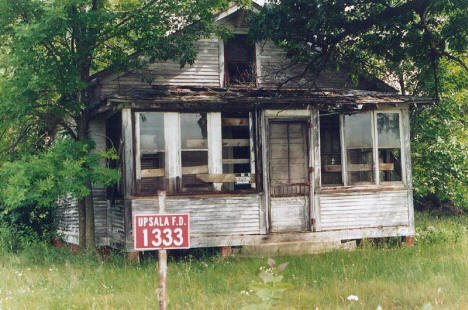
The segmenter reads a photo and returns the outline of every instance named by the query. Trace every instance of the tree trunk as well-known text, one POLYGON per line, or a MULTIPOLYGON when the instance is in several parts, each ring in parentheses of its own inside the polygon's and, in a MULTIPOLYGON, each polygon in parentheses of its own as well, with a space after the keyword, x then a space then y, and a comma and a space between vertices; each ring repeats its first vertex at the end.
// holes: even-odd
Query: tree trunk
POLYGON ((86 206, 85 199, 83 198, 78 200, 78 211, 79 231, 79 246, 81 247, 85 247, 86 245, 86 229, 85 231, 86 223, 86 206))
MULTIPOLYGON (((95 231, 94 212, 94 208, 92 196, 92 193, 86 197, 85 198, 86 221, 86 247, 87 249, 91 249, 95 248, 95 231)), ((87 187, 91 190, 92 190, 92 185, 89 183, 87 183, 86 186, 87 187)))
MULTIPOLYGON (((87 249, 91 249, 95 247, 95 236, 94 213, 94 209, 92 197, 92 185, 90 182, 86 182, 85 185, 89 190, 91 194, 79 200, 79 221, 80 243, 80 247, 86 247, 87 249)), ((78 141, 86 141, 88 138, 89 120, 86 111, 83 111, 78 122, 78 141)))

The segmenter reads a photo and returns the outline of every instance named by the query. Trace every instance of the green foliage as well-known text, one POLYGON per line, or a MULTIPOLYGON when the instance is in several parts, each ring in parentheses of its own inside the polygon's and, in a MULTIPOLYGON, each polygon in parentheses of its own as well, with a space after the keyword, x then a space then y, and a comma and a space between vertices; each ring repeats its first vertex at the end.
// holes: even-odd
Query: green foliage
POLYGON ((259 276, 262 281, 252 281, 252 282, 248 291, 242 291, 247 295, 253 292, 262 302, 247 305, 242 308, 242 310, 247 310, 270 309, 277 304, 281 297, 287 290, 292 287, 290 284, 283 282, 284 277, 282 273, 288 265, 288 262, 276 266, 276 261, 269 257, 267 267, 261 266, 259 276))
POLYGON ((462 68, 453 64, 443 62, 440 66, 440 72, 441 98, 438 104, 421 107, 414 110, 412 114, 412 148, 415 197, 417 201, 422 201, 428 198, 432 200, 437 204, 444 203, 452 203, 459 207, 463 207, 468 210, 468 132, 466 126, 468 119, 468 76, 462 68))
POLYGON ((110 185, 116 182, 119 176, 117 171, 101 166, 100 161, 104 159, 115 159, 116 155, 114 150, 99 154, 89 154, 93 146, 92 142, 76 142, 70 139, 63 139, 47 150, 36 155, 25 155, 16 161, 4 162, 0 167, 0 178, 2 182, 0 186, 0 244, 10 250, 15 251, 39 240, 48 238, 54 231, 53 213, 58 199, 70 195, 77 198, 86 197, 90 192, 86 184, 91 183, 110 185))
POLYGON ((261 11, 258 17, 252 20, 251 36, 257 40, 269 39, 286 48, 291 56, 309 64, 311 71, 321 71, 327 62, 333 62, 351 69, 356 73, 372 73, 380 75, 392 75, 397 77, 404 72, 410 72, 426 66, 433 67, 439 59, 446 58, 453 60, 465 54, 468 46, 468 9, 464 0, 453 1, 435 0, 427 1, 415 0, 395 1, 391 0, 375 1, 340 0, 336 1, 310 0, 278 0, 266 5, 261 11))

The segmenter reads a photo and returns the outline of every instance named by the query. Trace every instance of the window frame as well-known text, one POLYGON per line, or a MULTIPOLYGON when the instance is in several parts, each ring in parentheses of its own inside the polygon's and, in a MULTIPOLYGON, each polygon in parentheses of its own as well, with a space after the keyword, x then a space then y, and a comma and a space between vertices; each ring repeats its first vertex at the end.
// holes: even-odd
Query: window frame
MULTIPOLYGON (((207 126, 208 174, 215 173, 223 173, 222 154, 221 155, 221 163, 220 167, 213 167, 210 162, 214 153, 218 153, 213 149, 221 147, 223 140, 221 135, 222 125, 222 120, 221 111, 208 112, 204 111, 167 111, 139 109, 132 109, 133 129, 133 153, 134 173, 133 178, 136 185, 142 177, 141 168, 140 139, 139 135, 140 129, 139 115, 142 113, 163 113, 164 117, 164 144, 166 163, 164 167, 165 178, 180 178, 175 189, 165 188, 169 195, 202 195, 233 194, 231 195, 258 193, 260 188, 258 181, 255 148, 253 144, 256 140, 254 135, 256 131, 255 127, 254 113, 249 110, 249 131, 250 153, 250 174, 255 176, 255 180, 250 184, 252 188, 232 191, 221 190, 221 183, 212 183, 213 189, 208 192, 183 192, 181 188, 182 168, 181 154, 182 154, 181 128, 180 119, 181 114, 188 113, 202 113, 207 112, 207 120, 210 113, 216 114, 214 118, 220 117, 219 122, 213 122, 214 126, 211 129, 219 130, 219 135, 215 134, 210 134, 210 125, 207 126), (175 133, 175 145, 169 146, 166 140, 171 124, 166 121, 167 114, 171 114, 178 119, 177 124, 178 128, 175 133), (174 157, 174 163, 177 163, 177 167, 173 167, 167 162, 170 156, 174 157), (220 141, 213 141, 213 136, 215 140, 219 137, 220 141), (177 150, 173 149, 176 145, 177 150)), ((135 196, 147 196, 156 195, 156 193, 151 194, 143 193, 135 185, 135 196)), ((174 135, 174 131, 170 136, 174 135)))
MULTIPOLYGON (((407 175, 407 170, 406 153, 407 151, 404 147, 404 141, 405 137, 403 121, 403 109, 391 108, 386 109, 376 109, 372 111, 360 112, 357 113, 370 113, 371 117, 372 142, 373 174, 374 181, 370 184, 363 184, 353 185, 349 183, 349 176, 347 170, 347 151, 345 147, 346 137, 346 133, 344 127, 344 123, 345 113, 340 113, 339 116, 340 139, 341 153, 341 165, 342 181, 343 185, 333 185, 331 186, 322 184, 322 177, 320 172, 320 188, 325 190, 329 189, 360 188, 390 187, 393 186, 408 186, 407 175), (402 170, 401 177, 401 181, 380 182, 379 151, 378 137, 377 118, 377 113, 389 113, 398 114, 399 123, 400 157, 402 170)), ((317 128, 321 128, 319 124, 317 128)))

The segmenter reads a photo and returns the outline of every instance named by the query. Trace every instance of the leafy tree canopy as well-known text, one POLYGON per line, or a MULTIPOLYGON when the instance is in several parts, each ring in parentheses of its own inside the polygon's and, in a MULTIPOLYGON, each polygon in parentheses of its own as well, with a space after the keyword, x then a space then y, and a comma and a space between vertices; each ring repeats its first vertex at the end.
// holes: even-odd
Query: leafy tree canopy
MULTIPOLYGON (((257 40, 269 39, 285 47, 292 57, 309 64, 308 68, 312 71, 321 71, 328 62, 335 62, 349 66, 357 73, 370 72, 380 76, 389 74, 404 77, 427 71, 431 72, 434 85, 438 86, 437 66, 441 59, 448 59, 457 63, 468 71, 467 65, 463 58, 466 54, 468 43, 468 6, 466 0, 386 0, 382 1, 336 0, 331 1, 315 0, 276 0, 265 6, 253 21, 251 36, 257 40)), ((438 96, 437 86, 434 95, 438 96)), ((402 85, 403 92, 406 87, 402 85)))

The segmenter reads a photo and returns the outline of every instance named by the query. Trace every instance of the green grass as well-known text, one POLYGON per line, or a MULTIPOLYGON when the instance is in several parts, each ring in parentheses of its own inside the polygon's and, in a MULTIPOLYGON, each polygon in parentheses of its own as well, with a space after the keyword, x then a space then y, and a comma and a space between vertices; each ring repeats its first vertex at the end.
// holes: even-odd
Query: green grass
MULTIPOLYGON (((376 309, 379 305, 384 309, 422 309, 424 305, 431 304, 433 309, 462 309, 462 303, 468 302, 468 216, 438 218, 417 214, 417 245, 413 248, 395 245, 372 246, 366 245, 354 251, 338 251, 316 255, 275 258, 279 263, 288 261, 289 265, 283 273, 283 282, 289 284, 290 289, 285 292, 274 309, 376 309), (359 301, 347 301, 349 295, 359 296, 359 301)), ((46 247, 38 247, 16 255, 4 253, 0 255, 0 309, 157 309, 156 287, 157 283, 157 271, 155 262, 149 259, 138 265, 128 263, 118 255, 112 256, 107 262, 100 261, 90 254, 82 256, 70 253, 66 250, 46 247)), ((169 309, 239 309, 248 304, 258 303, 259 299, 251 293, 247 295, 245 291, 253 288, 252 282, 261 280, 258 276, 261 267, 266 265, 266 258, 233 258, 224 260, 217 256, 207 256, 202 259, 185 256, 169 263, 168 289, 170 300, 169 309)))

